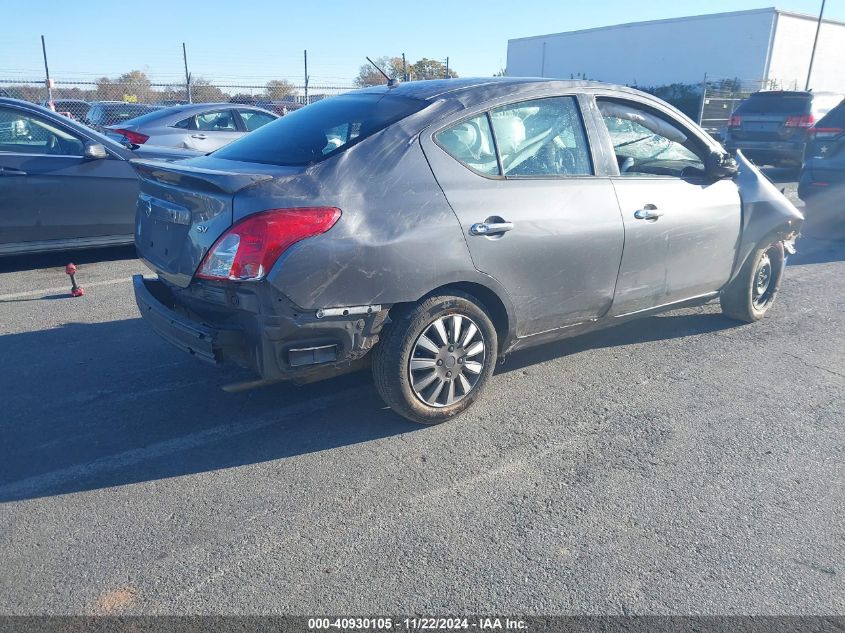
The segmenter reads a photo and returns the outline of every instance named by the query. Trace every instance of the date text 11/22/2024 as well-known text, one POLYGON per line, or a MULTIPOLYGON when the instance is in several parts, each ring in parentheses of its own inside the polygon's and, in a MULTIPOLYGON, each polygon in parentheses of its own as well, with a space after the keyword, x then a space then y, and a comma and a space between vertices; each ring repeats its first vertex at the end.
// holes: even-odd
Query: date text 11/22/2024
POLYGON ((386 631, 396 629, 409 631, 424 630, 467 630, 471 629, 486 630, 527 630, 527 624, 521 619, 490 617, 469 618, 463 617, 425 617, 403 618, 379 617, 323 617, 323 618, 308 618, 308 630, 386 631))

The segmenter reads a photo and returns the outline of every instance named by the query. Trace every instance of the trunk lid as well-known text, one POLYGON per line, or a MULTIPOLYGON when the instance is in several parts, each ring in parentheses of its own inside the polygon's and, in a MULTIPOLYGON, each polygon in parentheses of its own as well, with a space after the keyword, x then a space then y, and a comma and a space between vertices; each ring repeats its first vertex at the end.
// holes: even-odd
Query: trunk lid
POLYGON ((233 197, 236 192, 257 183, 270 180, 280 168, 265 165, 227 161, 204 157, 179 162, 151 159, 134 159, 130 161, 142 180, 136 211, 135 241, 139 257, 164 280, 179 287, 187 287, 206 253, 214 243, 233 223, 233 197))

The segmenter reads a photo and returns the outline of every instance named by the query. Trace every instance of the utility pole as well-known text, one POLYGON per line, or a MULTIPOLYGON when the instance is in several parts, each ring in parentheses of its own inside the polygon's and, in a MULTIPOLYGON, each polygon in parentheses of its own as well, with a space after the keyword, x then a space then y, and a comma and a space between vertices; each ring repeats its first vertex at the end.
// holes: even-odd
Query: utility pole
POLYGON ((52 108, 52 103, 53 99, 52 90, 53 85, 50 76, 47 58, 46 49, 45 39, 44 35, 41 35, 42 50, 45 69, 45 81, 48 92, 48 101, 52 108))
POLYGON ((307 50, 304 50, 304 85, 305 105, 309 105, 308 94, 309 80, 308 69, 307 50))
POLYGON ((446 59, 445 72, 445 78, 448 79, 449 77, 449 58, 448 55, 446 59))
POLYGON ((189 103, 192 103, 191 77, 188 68, 186 50, 186 46, 184 42, 182 43, 183 53, 183 58, 185 71, 186 87, 187 99, 189 103))
POLYGON ((407 82, 408 80, 408 76, 406 62, 405 53, 402 53, 403 73, 403 81, 407 82))
POLYGON ((805 90, 809 90, 810 88, 811 75, 813 67, 814 61, 820 30, 822 23, 825 4, 825 0, 822 0, 821 7, 818 19, 816 31, 810 60, 805 88, 805 90))

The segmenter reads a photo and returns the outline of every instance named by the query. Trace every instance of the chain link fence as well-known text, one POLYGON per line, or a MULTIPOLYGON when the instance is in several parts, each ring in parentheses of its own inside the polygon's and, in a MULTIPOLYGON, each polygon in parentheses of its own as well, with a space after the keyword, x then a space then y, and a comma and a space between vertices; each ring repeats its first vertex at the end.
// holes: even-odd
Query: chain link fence
POLYGON ((775 82, 767 80, 744 80, 736 79, 707 80, 703 84, 698 121, 702 128, 714 137, 722 140, 732 114, 739 104, 754 92, 765 90, 775 90, 780 88, 775 82))
POLYGON ((158 108, 188 103, 236 103, 254 105, 283 115, 304 105, 354 89, 354 85, 298 85, 282 80, 271 81, 262 85, 231 83, 214 83, 204 80, 198 80, 191 83, 159 83, 147 81, 119 81, 103 78, 95 81, 75 80, 53 80, 49 88, 43 80, 4 79, 0 76, 0 95, 40 104, 53 109, 83 123, 90 123, 87 117, 93 103, 116 102, 113 108, 122 111, 121 118, 130 118, 158 108))

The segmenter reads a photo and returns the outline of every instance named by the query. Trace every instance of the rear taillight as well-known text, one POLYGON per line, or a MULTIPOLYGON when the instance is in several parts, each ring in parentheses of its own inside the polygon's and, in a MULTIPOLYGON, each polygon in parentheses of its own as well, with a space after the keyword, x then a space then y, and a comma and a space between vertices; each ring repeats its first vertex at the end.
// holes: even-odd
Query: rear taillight
POLYGON ((842 134, 845 130, 841 128, 821 128, 815 127, 808 130, 808 134, 817 139, 825 139, 834 138, 842 134))
POLYGON ((218 280, 253 280, 263 278, 286 249, 298 241, 324 233, 330 229, 342 215, 340 209, 325 207, 309 208, 273 209, 248 216, 233 226, 216 241, 204 258, 197 272, 197 277, 218 280))
POLYGON ((732 115, 730 118, 729 123, 729 127, 740 127, 742 123, 742 121, 741 117, 736 115, 732 115))
POLYGON ((129 143, 134 144, 140 145, 145 143, 150 137, 147 135, 145 135, 131 130, 121 129, 115 129, 115 133, 121 134, 129 143))
POLYGON ((813 115, 802 115, 800 116, 788 116, 785 122, 785 127, 804 128, 810 128, 815 124, 815 120, 813 115))

